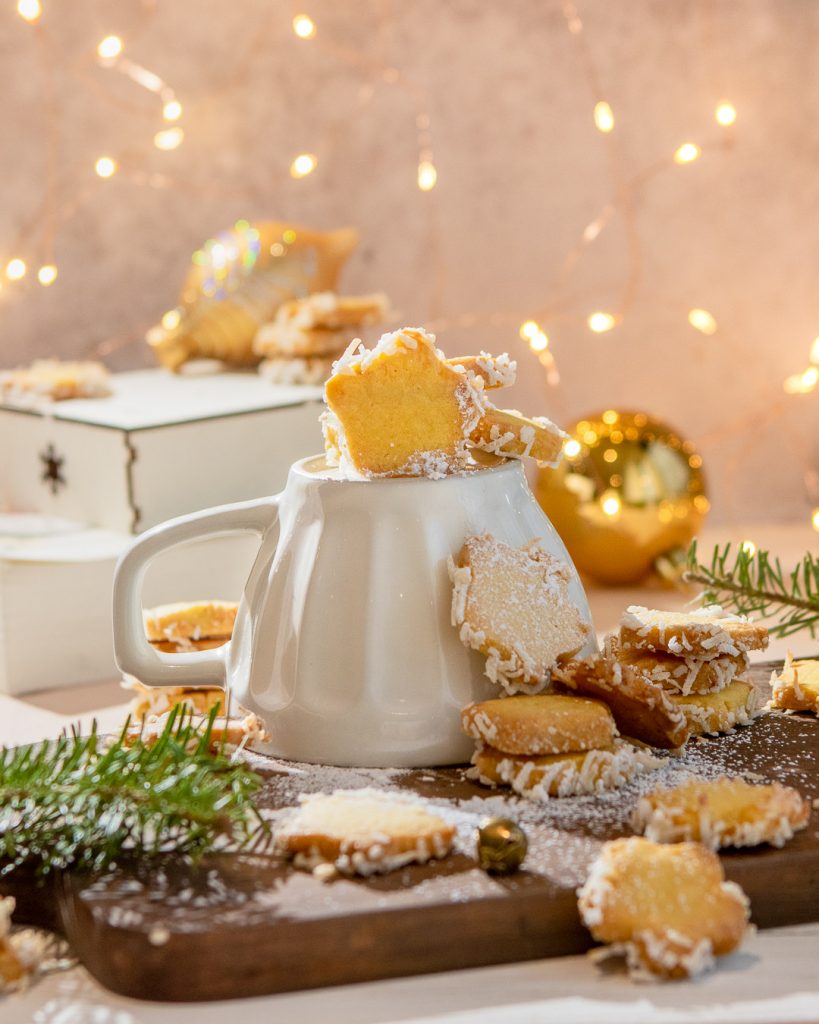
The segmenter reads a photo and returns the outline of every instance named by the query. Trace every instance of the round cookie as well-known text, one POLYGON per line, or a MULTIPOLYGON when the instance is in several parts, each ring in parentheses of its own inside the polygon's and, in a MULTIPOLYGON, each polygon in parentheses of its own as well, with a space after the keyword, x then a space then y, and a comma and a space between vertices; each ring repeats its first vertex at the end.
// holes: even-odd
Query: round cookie
POLYGON ((462 726, 466 734, 503 753, 525 755, 549 755, 585 751, 611 746, 617 734, 614 720, 608 708, 600 702, 566 695, 549 694, 536 696, 515 696, 471 704, 461 712, 462 726))
POLYGON ((734 678, 747 670, 749 662, 748 654, 724 655, 711 659, 688 657, 684 658, 661 651, 648 651, 634 647, 622 648, 614 635, 606 638, 606 653, 624 664, 633 668, 668 691, 682 694, 718 692, 730 683, 734 678))
POLYGON ((663 842, 697 841, 712 849, 755 846, 766 842, 779 848, 799 830, 807 826, 810 815, 810 803, 794 789, 778 784, 753 785, 740 778, 723 777, 712 781, 691 780, 673 789, 658 789, 644 796, 639 800, 633 816, 633 826, 652 841, 663 842))
POLYGON ((613 945, 617 952, 625 951, 630 969, 636 974, 675 978, 693 977, 711 967, 714 957, 728 954, 737 948, 745 933, 749 915, 748 899, 736 884, 726 881, 718 855, 693 842, 660 846, 644 838, 634 837, 605 842, 578 896, 581 919, 597 941, 613 945))
POLYGON ((278 852, 293 859, 296 866, 324 874, 328 867, 342 873, 366 876, 390 871, 414 862, 423 863, 434 858, 441 858, 449 854, 456 829, 439 817, 427 811, 423 804, 398 795, 388 795, 378 790, 368 788, 359 790, 337 790, 330 794, 313 794, 301 798, 301 805, 293 810, 283 825, 275 833, 274 843, 278 852))
POLYGON ((207 638, 193 640, 186 637, 181 637, 174 640, 166 640, 150 641, 151 645, 155 650, 166 653, 190 653, 196 651, 215 649, 222 646, 228 642, 229 637, 207 638))
POLYGON ((743 680, 735 680, 720 692, 705 694, 690 694, 686 696, 669 695, 671 700, 685 716, 692 735, 728 733, 738 725, 746 725, 761 712, 759 697, 754 685, 743 680))
POLYGON ((681 657, 714 658, 723 655, 735 655, 765 648, 768 643, 768 630, 744 616, 726 614, 719 605, 712 605, 696 610, 681 612, 664 611, 631 605, 623 615, 620 628, 620 641, 623 648, 632 647, 653 651, 664 651, 681 657))
MULTIPOLYGON (((133 691, 135 695, 128 709, 131 718, 137 721, 151 715, 158 716, 170 711, 178 703, 195 715, 207 717, 214 706, 222 710, 229 700, 225 690, 219 687, 181 687, 147 686, 134 678, 126 677, 122 683, 123 688, 133 691)), ((237 716, 241 717, 250 713, 232 698, 229 702, 229 712, 231 717, 237 716)))
POLYGON ((677 748, 685 744, 691 731, 687 715, 662 688, 631 667, 598 655, 559 664, 552 672, 552 680, 575 693, 601 700, 609 706, 618 729, 624 735, 652 746, 667 749, 677 748))
POLYGON ((618 788, 624 785, 638 773, 659 767, 665 762, 648 751, 618 740, 608 748, 575 753, 539 756, 515 756, 487 747, 478 749, 473 757, 471 775, 484 785, 506 784, 522 796, 536 800, 594 794, 618 788))
POLYGON ((222 638, 227 640, 231 637, 238 608, 238 603, 219 600, 208 600, 189 603, 168 604, 145 610, 144 615, 145 632, 148 640, 153 642, 186 640, 196 640, 222 638))

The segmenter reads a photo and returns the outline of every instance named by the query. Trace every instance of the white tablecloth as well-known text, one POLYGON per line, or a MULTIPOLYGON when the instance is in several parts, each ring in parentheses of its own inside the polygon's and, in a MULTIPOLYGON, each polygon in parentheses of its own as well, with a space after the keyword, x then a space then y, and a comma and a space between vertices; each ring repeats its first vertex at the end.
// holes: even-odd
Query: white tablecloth
MULTIPOLYGON (((229 1018, 252 1024, 291 1020, 304 1024, 363 1024, 434 1021, 446 1024, 677 1024, 732 1022, 778 1024, 819 1021, 819 923, 762 932, 748 939, 740 952, 721 961, 716 971, 693 983, 635 984, 619 972, 604 971, 579 956, 214 1004, 155 1004, 123 999, 106 992, 80 967, 41 980, 26 993, 0 1000, 0 1024, 165 1024, 190 1021, 199 1024, 221 1024, 229 1018)), ((95 717, 102 730, 113 729, 123 720, 122 690, 114 682, 100 686, 56 691, 19 699, 0 696, 0 744, 28 742, 55 734, 69 722, 89 723, 95 717)), ((601 633, 614 627, 626 603, 681 608, 686 599, 672 591, 592 589, 589 595, 596 626, 601 633)), ((809 546, 816 548, 816 534, 807 527, 768 526, 744 527, 731 532, 735 539, 749 538, 778 552, 785 562, 795 559, 809 546)), ((799 654, 817 653, 818 644, 806 636, 792 643, 799 654)), ((712 530, 703 538, 703 552, 711 541, 727 539, 726 531, 712 530)), ((789 644, 776 641, 765 657, 782 657, 789 644)))

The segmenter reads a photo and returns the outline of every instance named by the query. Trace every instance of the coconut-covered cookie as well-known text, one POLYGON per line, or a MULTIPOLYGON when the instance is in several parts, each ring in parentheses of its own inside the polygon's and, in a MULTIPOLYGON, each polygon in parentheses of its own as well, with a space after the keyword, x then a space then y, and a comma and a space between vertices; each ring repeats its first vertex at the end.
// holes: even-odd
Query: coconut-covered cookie
MULTIPOLYGON (((638 773, 655 769, 665 762, 647 750, 638 748, 621 740, 615 740, 612 744, 604 748, 580 752, 549 755, 513 755, 488 746, 478 748, 472 760, 470 775, 485 785, 495 786, 505 784, 521 795, 533 800, 538 800, 594 794, 616 789, 626 784, 638 773)), ((534 700, 538 698, 521 698, 525 700, 534 700)))
MULTIPOLYGON (((331 292, 319 292, 283 303, 277 311, 274 319, 260 327, 253 342, 253 353, 266 357, 265 375, 280 377, 284 371, 280 361, 289 358, 302 360, 302 376, 309 371, 316 375, 326 365, 326 370, 317 382, 322 383, 330 376, 332 360, 340 356, 353 339, 354 333, 364 327, 382 322, 389 313, 389 302, 384 294, 341 296, 331 292)), ((314 383, 314 379, 291 382, 314 383)), ((288 383, 292 381, 277 379, 275 383, 288 383)))
POLYGON ((505 753, 530 755, 575 752, 610 746, 618 734, 611 713, 607 706, 597 701, 557 694, 546 694, 538 696, 516 696, 470 704, 461 713, 463 729, 468 735, 505 753))
POLYGON ((328 461, 336 461, 346 472, 363 477, 394 476, 442 476, 466 465, 468 440, 484 412, 482 389, 469 374, 449 364, 435 345, 435 337, 419 329, 406 328, 383 336, 374 349, 368 350, 354 342, 337 364, 324 389, 327 409, 322 418, 328 461))
MULTIPOLYGON (((147 686, 136 679, 129 677, 122 681, 122 687, 135 693, 128 709, 129 715, 136 721, 152 716, 164 715, 177 705, 181 705, 196 716, 207 716, 214 707, 222 711, 229 701, 224 689, 217 687, 179 687, 147 686)), ((230 714, 243 717, 249 713, 233 699, 230 703, 230 714)))
POLYGON ((216 640, 226 642, 231 637, 238 608, 238 603, 219 600, 205 600, 192 602, 168 604, 145 610, 144 621, 146 636, 151 643, 216 640))
POLYGON ((355 340, 335 365, 333 374, 325 385, 326 408, 322 421, 328 463, 339 466, 346 475, 368 478, 391 476, 425 476, 436 479, 466 469, 470 446, 513 457, 529 455, 547 463, 560 459, 564 434, 546 418, 528 419, 513 411, 495 409, 484 394, 489 387, 501 387, 514 380, 514 364, 507 358, 482 355, 449 360, 436 346, 434 336, 419 328, 406 328, 384 335, 372 350, 355 340))
POLYGON ((630 605, 621 619, 620 642, 623 648, 634 647, 651 651, 662 651, 682 657, 715 658, 725 654, 734 656, 768 647, 768 629, 756 624, 746 616, 726 614, 719 605, 710 605, 699 609, 682 612, 665 611, 630 605))
POLYGON ((357 327, 380 322, 388 315, 390 309, 388 297, 383 292, 352 296, 343 296, 330 291, 312 293, 306 296, 285 302, 277 310, 274 322, 305 330, 317 329, 326 330, 337 330, 342 328, 357 327))
POLYGON ((550 670, 560 656, 573 654, 583 646, 589 636, 590 628, 569 596, 570 571, 566 564, 534 545, 516 549, 485 534, 468 538, 456 559, 449 562, 449 571, 453 586, 451 617, 463 643, 487 656, 486 675, 509 692, 537 692, 548 683, 550 670))
MULTIPOLYGON (((176 719, 177 724, 184 722, 192 724, 194 731, 191 740, 191 746, 196 746, 199 737, 210 724, 210 750, 217 750, 223 747, 236 748, 250 747, 269 739, 263 719, 237 705, 230 710, 236 712, 236 717, 216 716, 211 723, 208 713, 198 713, 193 711, 184 717, 176 719)), ((141 720, 132 722, 125 737, 126 744, 139 740, 146 745, 152 745, 163 735, 169 723, 172 710, 160 713, 149 713, 141 720)))
POLYGON ((718 693, 690 694, 686 696, 669 695, 670 699, 683 712, 693 735, 729 733, 738 725, 746 725, 761 712, 759 696, 753 684, 744 680, 735 680, 718 693))
POLYGON ((600 700, 609 706, 619 730, 623 735, 655 747, 673 749, 684 745, 691 731, 687 716, 659 684, 653 682, 634 668, 604 656, 594 655, 585 658, 562 661, 552 670, 552 678, 559 685, 574 693, 600 700))
POLYGON ((49 359, 34 361, 31 365, 0 373, 0 400, 7 398, 13 401, 39 400, 62 401, 76 399, 106 397, 112 393, 110 373, 104 365, 98 362, 80 362, 49 359))
POLYGON ((727 686, 736 676, 741 675, 748 669, 748 654, 724 655, 711 659, 678 656, 660 651, 649 651, 634 647, 623 648, 614 635, 606 638, 606 651, 608 655, 633 668, 668 691, 681 694, 717 692, 727 686))
POLYGON ((331 376, 334 356, 304 357, 273 357, 263 360, 258 367, 259 375, 275 386, 320 386, 331 376))
POLYGON ((473 444, 485 451, 500 456, 520 458, 530 457, 544 465, 552 465, 560 458, 564 436, 552 422, 544 417, 527 418, 517 410, 495 408, 490 406, 485 411, 469 438, 473 444))
POLYGON ((624 953, 633 974, 677 979, 696 976, 712 966, 715 957, 729 954, 739 946, 747 927, 750 904, 738 885, 726 881, 719 857, 698 843, 660 845, 636 836, 605 843, 577 897, 581 918, 596 940, 611 945, 611 953, 624 953))
POLYGON ((771 707, 796 711, 810 711, 819 715, 819 659, 803 660, 794 660, 789 653, 781 673, 773 673, 771 678, 772 692, 771 707))
POLYGON ((301 805, 290 812, 281 826, 275 830, 275 848, 282 854, 293 859, 296 866, 325 875, 336 872, 366 876, 391 871, 411 863, 425 863, 431 859, 445 857, 451 849, 455 828, 428 810, 423 803, 400 795, 387 794, 374 789, 337 790, 330 794, 314 794, 301 797, 301 805))
POLYGON ((774 783, 761 785, 748 783, 741 778, 723 777, 712 781, 690 780, 673 789, 660 788, 640 798, 633 816, 633 826, 650 840, 661 842, 697 841, 712 849, 755 846, 765 842, 781 848, 797 831, 806 828, 810 815, 810 803, 797 790, 774 783))

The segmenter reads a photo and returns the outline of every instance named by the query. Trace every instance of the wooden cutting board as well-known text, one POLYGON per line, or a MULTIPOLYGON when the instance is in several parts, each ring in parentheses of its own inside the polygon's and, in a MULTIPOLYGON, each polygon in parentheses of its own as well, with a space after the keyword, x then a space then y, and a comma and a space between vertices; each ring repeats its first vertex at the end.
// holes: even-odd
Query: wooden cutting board
MULTIPOLYGON (((819 722, 812 716, 771 713, 727 737, 692 742, 685 755, 617 793, 537 804, 487 789, 464 778, 463 768, 407 771, 335 769, 254 758, 254 765, 267 777, 262 803, 271 810, 296 803, 299 792, 365 787, 418 793, 458 826, 457 851, 443 862, 410 867, 380 878, 323 883, 270 857, 219 855, 194 869, 177 861, 129 866, 95 878, 65 874, 43 888, 20 876, 5 880, 0 888, 18 898, 16 920, 47 925, 62 932, 93 976, 109 989, 131 997, 175 1001, 223 999, 577 953, 592 945, 577 915, 575 891, 603 840, 629 834, 628 817, 638 794, 659 783, 670 785, 690 773, 709 778, 728 772, 793 785, 809 797, 819 799, 819 722), (489 877, 478 869, 473 856, 475 827, 487 813, 515 817, 527 831, 531 848, 523 870, 507 879, 489 877)), ((819 919, 819 811, 812 822, 782 850, 767 847, 723 855, 726 873, 750 895, 754 923, 763 928, 819 919)), ((770 666, 759 666, 754 675, 762 687, 770 674, 770 666)))

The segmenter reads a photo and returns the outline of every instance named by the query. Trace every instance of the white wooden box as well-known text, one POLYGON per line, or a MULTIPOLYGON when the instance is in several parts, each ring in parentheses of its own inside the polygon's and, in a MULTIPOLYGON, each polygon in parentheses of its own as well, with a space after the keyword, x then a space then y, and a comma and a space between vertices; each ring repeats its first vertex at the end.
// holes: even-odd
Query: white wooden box
POLYGON ((0 508, 17 512, 37 512, 126 533, 137 533, 171 517, 202 508, 277 492, 284 486, 290 464, 323 448, 319 423, 321 389, 313 387, 274 387, 254 373, 222 373, 205 376, 181 376, 154 369, 112 375, 114 394, 106 398, 0 408, 0 508))

